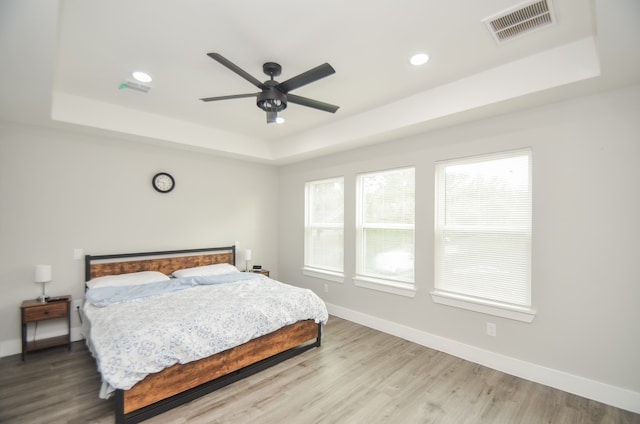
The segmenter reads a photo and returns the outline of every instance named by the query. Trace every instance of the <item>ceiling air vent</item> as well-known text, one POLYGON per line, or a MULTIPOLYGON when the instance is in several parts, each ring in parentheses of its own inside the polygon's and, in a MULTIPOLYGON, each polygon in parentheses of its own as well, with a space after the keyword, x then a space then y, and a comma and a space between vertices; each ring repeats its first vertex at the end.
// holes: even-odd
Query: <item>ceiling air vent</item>
POLYGON ((550 0, 545 0, 541 1, 528 1, 520 4, 515 7, 483 20, 483 21, 498 44, 518 37, 524 34, 546 27, 555 23, 555 18, 550 0))

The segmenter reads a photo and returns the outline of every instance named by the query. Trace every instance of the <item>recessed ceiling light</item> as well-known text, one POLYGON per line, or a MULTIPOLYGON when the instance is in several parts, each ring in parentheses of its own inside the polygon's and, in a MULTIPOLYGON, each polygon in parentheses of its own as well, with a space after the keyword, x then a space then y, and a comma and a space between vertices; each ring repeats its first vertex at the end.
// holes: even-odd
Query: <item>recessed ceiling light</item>
POLYGON ((428 62, 429 58, 428 54, 423 53, 420 53, 413 55, 410 60, 410 63, 415 66, 419 66, 424 64, 428 62))
POLYGON ((148 74, 144 72, 138 71, 134 71, 136 72, 132 72, 132 76, 137 80, 141 82, 147 83, 152 81, 152 77, 148 74))

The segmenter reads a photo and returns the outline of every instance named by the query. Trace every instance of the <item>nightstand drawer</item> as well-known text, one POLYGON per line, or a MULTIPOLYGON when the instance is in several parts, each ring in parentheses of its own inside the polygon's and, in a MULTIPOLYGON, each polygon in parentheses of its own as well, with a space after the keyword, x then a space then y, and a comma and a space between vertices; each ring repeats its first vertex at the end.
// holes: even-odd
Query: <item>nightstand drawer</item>
POLYGON ((24 313, 24 318, 25 322, 27 322, 67 317, 68 311, 68 302, 58 302, 56 303, 44 304, 40 306, 25 308, 24 313))

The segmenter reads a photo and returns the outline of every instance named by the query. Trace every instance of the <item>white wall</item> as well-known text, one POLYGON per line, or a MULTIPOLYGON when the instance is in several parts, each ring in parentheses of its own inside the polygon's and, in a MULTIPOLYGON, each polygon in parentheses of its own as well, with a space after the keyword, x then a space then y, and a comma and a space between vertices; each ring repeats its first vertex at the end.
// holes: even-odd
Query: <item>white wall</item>
POLYGON ((622 407, 640 412, 640 202, 640 85, 626 89, 537 108, 292 165, 280 169, 281 225, 279 266, 281 279, 313 289, 330 305, 333 312, 402 335, 407 334, 427 344, 528 377, 622 407), (528 324, 433 303, 429 294, 433 287, 434 163, 440 160, 525 147, 533 147, 533 305, 537 312, 535 320, 528 324), (411 165, 416 166, 416 298, 408 298, 354 286, 351 279, 354 273, 355 177, 357 173, 411 165), (303 261, 304 185, 306 181, 341 175, 345 176, 345 284, 302 276, 303 261), (486 322, 497 323, 497 337, 486 336, 486 322), (324 283, 329 285, 329 293, 324 293, 324 283), (587 390, 574 386, 590 386, 587 390))
MULTIPOLYGON (((33 282, 34 266, 39 263, 52 264, 54 280, 46 286, 47 293, 53 295, 71 294, 80 299, 84 292, 84 261, 73 259, 73 249, 82 248, 86 254, 121 253, 230 245, 238 240, 242 249, 253 248, 253 263, 262 263, 277 276, 277 171, 275 167, 119 139, 0 122, 0 276, 0 356, 18 353, 20 349, 20 306, 21 300, 35 298, 42 288, 33 282), (159 194, 151 186, 151 176, 160 171, 170 172, 176 180, 176 188, 169 194, 159 194)), ((64 329, 64 325, 53 322, 38 328, 38 335, 53 334, 64 329)), ((73 315, 74 338, 78 338, 78 319, 73 315)))

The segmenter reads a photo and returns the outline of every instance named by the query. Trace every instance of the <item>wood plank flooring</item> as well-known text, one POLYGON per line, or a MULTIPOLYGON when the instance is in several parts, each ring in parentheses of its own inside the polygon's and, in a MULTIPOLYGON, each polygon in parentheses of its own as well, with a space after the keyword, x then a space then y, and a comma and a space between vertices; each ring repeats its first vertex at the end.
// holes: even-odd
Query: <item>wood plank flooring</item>
MULTIPOLYGON (((635 414, 499 372, 336 317, 331 317, 326 328, 322 346, 211 394, 146 421, 150 424, 181 423, 205 424, 220 423, 298 424, 319 423, 436 423, 440 424, 483 423, 560 423, 640 424, 640 415, 635 414)), ((0 423, 113 423, 112 401, 100 400, 97 395, 100 381, 94 361, 82 342, 75 342, 71 352, 58 348, 29 355, 24 364, 18 355, 0 359, 0 423)))

